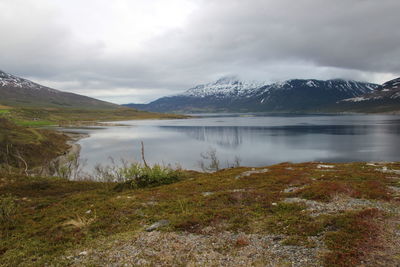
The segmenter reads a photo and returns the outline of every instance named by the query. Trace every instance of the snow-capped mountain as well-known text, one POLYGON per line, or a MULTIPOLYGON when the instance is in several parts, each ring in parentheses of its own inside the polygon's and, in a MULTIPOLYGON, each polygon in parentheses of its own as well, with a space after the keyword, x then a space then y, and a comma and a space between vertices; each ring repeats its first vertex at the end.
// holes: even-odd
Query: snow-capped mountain
POLYGON ((312 79, 306 80, 294 79, 276 83, 269 84, 265 82, 254 82, 242 81, 235 78, 225 77, 214 82, 196 86, 179 95, 164 97, 145 105, 129 104, 127 106, 134 107, 150 111, 165 112, 312 112, 323 110, 328 105, 332 105, 338 101, 349 98, 357 97, 373 91, 380 86, 378 85, 369 83, 337 79, 325 81, 312 79))
POLYGON ((55 93, 59 92, 59 91, 49 88, 40 85, 31 81, 6 73, 0 70, 0 87, 10 87, 23 88, 35 90, 47 90, 55 93))
POLYGON ((11 106, 29 106, 52 107, 83 108, 115 108, 117 105, 109 103, 92 98, 76 94, 64 92, 40 85, 29 80, 12 75, 2 71, 0 71, 0 104, 11 106))
POLYGON ((337 103, 337 108, 348 111, 363 112, 394 112, 400 110, 400 78, 397 78, 384 83, 383 85, 378 87, 377 90, 364 94, 360 96, 350 98, 342 100, 337 103))
POLYGON ((260 82, 242 81, 233 76, 234 77, 225 77, 221 78, 215 82, 197 86, 186 91, 182 95, 190 97, 200 97, 204 98, 209 96, 226 98, 227 97, 244 97, 253 93, 253 91, 259 88, 268 84, 269 83, 264 82, 260 82))
POLYGON ((382 86, 382 90, 384 91, 388 91, 393 90, 400 89, 400 78, 395 78, 397 79, 394 79, 384 83, 382 86))

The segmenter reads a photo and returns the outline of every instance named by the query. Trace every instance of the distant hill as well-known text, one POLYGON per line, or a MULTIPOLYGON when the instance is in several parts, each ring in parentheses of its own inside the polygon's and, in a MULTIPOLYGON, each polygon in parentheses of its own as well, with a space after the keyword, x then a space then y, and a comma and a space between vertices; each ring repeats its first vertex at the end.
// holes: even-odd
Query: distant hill
POLYGON ((197 86, 188 90, 181 94, 167 97, 163 97, 148 104, 127 104, 126 106, 149 111, 160 112, 194 113, 197 112, 324 112, 327 106, 335 105, 335 103, 344 99, 357 97, 370 93, 379 88, 379 85, 370 83, 338 79, 325 81, 312 79, 306 80, 294 79, 278 83, 271 84, 260 82, 257 83, 253 82, 241 81, 237 79, 228 77, 220 79, 215 82, 197 86))
POLYGON ((28 80, 0 71, 0 104, 11 106, 36 107, 46 107, 69 108, 100 109, 114 109, 120 106, 88 97, 72 93, 64 92, 43 86, 28 80))
POLYGON ((335 110, 351 112, 381 112, 396 113, 400 113, 400 78, 396 78, 398 79, 391 80, 378 87, 377 90, 368 93, 360 96, 342 100, 337 103, 332 110, 335 110))

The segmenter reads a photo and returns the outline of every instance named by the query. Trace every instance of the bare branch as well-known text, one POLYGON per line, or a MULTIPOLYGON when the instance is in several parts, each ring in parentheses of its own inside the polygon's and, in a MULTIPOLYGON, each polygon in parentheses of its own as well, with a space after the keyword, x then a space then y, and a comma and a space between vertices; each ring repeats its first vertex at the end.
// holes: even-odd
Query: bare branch
POLYGON ((141 153, 143 162, 146 168, 150 168, 149 167, 145 159, 144 148, 144 144, 142 140, 141 142, 141 153))

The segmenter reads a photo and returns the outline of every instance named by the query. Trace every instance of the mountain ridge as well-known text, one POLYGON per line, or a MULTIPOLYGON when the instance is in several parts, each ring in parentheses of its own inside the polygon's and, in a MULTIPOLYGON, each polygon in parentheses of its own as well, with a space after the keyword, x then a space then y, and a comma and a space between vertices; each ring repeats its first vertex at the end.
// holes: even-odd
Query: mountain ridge
POLYGON ((43 107, 50 108, 54 107, 69 108, 101 109, 107 109, 118 108, 119 105, 107 102, 81 95, 68 92, 65 92, 41 85, 26 79, 18 77, 0 70, 0 104, 10 106, 33 107, 43 107))
POLYGON ((332 105, 341 100, 360 96, 378 89, 379 85, 370 83, 353 81, 354 80, 334 79, 325 81, 314 79, 293 79, 275 83, 241 81, 237 79, 230 79, 222 78, 214 82, 195 86, 178 95, 169 96, 160 98, 148 104, 126 104, 126 106, 143 109, 148 111, 186 113, 205 112, 307 112, 323 110, 328 105, 332 105))

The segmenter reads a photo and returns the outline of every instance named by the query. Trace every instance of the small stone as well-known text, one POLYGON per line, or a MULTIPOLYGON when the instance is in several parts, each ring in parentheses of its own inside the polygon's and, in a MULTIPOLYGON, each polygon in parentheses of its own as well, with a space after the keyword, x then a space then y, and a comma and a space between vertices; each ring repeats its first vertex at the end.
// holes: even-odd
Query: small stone
POLYGON ((83 251, 79 253, 79 256, 85 256, 89 253, 87 251, 83 251))
POLYGON ((84 213, 89 214, 93 211, 89 210, 88 210, 84 213))
POLYGON ((147 201, 149 202, 142 203, 142 206, 146 207, 149 206, 153 206, 157 205, 157 202, 155 201, 147 201))
POLYGON ((275 203, 272 203, 272 206, 277 206, 277 203, 273 202, 275 203))
POLYGON ((151 225, 145 229, 148 232, 150 232, 160 228, 164 226, 165 226, 169 225, 169 221, 167 220, 161 220, 151 225))
POLYGON ((235 189, 231 190, 231 192, 244 192, 247 190, 243 189, 235 189))
POLYGON ((202 195, 205 196, 209 196, 214 194, 214 192, 202 192, 202 195))

